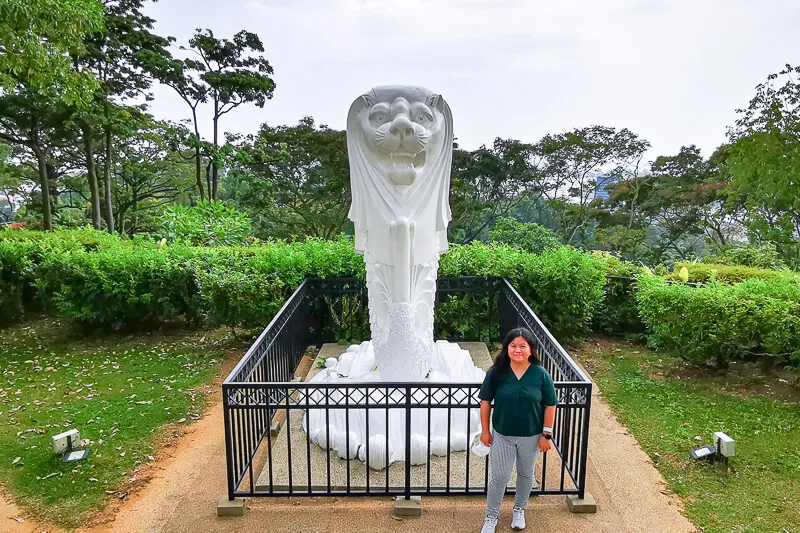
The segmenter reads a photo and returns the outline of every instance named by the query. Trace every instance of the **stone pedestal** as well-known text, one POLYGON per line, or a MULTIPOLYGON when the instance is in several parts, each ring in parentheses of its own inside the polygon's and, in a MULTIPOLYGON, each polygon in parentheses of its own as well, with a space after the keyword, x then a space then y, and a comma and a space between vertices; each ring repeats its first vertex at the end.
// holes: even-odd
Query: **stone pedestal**
POLYGON ((219 502, 217 508, 217 517, 243 517, 247 509, 246 504, 246 498, 236 498, 230 501, 226 495, 219 502))
POLYGON ((421 496, 412 496, 407 500, 402 496, 396 496, 395 503, 392 513, 394 516, 407 518, 408 517, 421 517, 421 496))
POLYGON ((597 505, 595 499, 590 493, 586 492, 585 491, 583 500, 576 495, 570 495, 566 497, 566 502, 568 510, 573 513, 597 513, 597 505))

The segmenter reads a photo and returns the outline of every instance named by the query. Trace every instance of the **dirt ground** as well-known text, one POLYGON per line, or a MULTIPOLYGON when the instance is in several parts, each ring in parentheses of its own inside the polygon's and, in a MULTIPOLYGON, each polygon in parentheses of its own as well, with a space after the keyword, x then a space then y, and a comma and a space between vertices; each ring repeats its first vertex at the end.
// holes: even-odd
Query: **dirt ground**
MULTIPOLYGON (((384 497, 356 498, 285 498, 248 500, 248 512, 244 518, 217 518, 216 505, 225 494, 226 480, 222 409, 219 384, 234 362, 228 361, 216 382, 205 416, 187 428, 180 438, 162 448, 151 467, 138 473, 140 478, 148 481, 123 500, 110 495, 108 507, 96 516, 80 533, 277 532, 349 532, 353 530, 399 532, 407 531, 464 532, 481 530, 485 503, 485 497, 425 497, 422 518, 401 520, 391 516, 392 499, 384 497)), ((687 533, 697 531, 681 513, 680 502, 666 490, 665 482, 625 427, 618 423, 595 386, 593 396, 587 480, 588 491, 597 499, 598 513, 579 516, 568 512, 563 497, 533 497, 528 510, 528 531, 602 533, 687 533)), ((0 531, 11 533, 61 533, 59 529, 24 518, 7 498, 0 498, 0 531)), ((512 500, 506 499, 503 504, 498 531, 509 531, 512 500)))

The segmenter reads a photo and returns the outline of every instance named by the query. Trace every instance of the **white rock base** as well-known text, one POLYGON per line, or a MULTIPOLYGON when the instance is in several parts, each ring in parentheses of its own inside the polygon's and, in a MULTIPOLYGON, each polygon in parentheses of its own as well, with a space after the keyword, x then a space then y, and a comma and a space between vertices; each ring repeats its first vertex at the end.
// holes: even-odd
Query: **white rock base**
MULTIPOLYGON (((367 461, 371 468, 379 470, 396 461, 405 461, 405 392, 401 389, 389 393, 388 404, 400 407, 357 409, 329 409, 326 417, 325 409, 309 409, 303 420, 303 428, 314 443, 325 449, 335 450, 339 457, 367 461)), ((448 454, 448 430, 450 451, 464 451, 475 436, 481 432, 479 409, 451 408, 448 425, 448 407, 412 408, 411 425, 411 464, 425 464, 429 453, 442 456, 448 454)), ((325 363, 326 368, 311 379, 310 383, 354 383, 353 387, 347 389, 351 403, 366 404, 368 391, 371 404, 388 402, 380 389, 369 389, 368 384, 382 381, 375 364, 375 355, 370 341, 357 345, 352 345, 338 359, 330 358, 325 363)), ((475 366, 469 353, 454 343, 437 341, 429 374, 424 383, 481 383, 486 372, 475 366)), ((344 393, 339 389, 331 389, 327 401, 325 389, 310 392, 309 403, 336 403, 343 401, 344 393)), ((432 393, 432 404, 448 403, 448 388, 432 393)), ((427 395, 421 390, 416 394, 412 394, 412 404, 428 403, 427 395)), ((454 394, 453 403, 464 398, 464 393, 454 394)))

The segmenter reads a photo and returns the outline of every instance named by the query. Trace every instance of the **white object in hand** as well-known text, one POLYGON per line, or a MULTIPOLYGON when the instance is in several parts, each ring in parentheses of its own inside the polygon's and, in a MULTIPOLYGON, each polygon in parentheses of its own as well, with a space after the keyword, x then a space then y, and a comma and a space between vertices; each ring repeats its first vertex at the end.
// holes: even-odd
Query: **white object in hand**
POLYGON ((480 439, 478 435, 474 440, 470 448, 472 452, 479 457, 483 457, 487 456, 490 452, 490 446, 486 446, 480 439))

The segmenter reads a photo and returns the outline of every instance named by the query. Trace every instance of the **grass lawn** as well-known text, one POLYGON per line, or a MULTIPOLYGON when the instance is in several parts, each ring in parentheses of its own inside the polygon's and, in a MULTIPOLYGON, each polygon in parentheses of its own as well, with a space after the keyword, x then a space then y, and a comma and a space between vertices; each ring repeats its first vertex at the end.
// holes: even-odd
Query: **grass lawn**
POLYGON ((112 336, 83 340, 56 322, 44 320, 0 330, 0 478, 19 506, 36 517, 67 528, 79 527, 90 513, 103 507, 109 491, 122 490, 136 479, 137 465, 152 461, 153 447, 166 423, 187 424, 199 417, 204 404, 205 391, 193 389, 210 380, 218 371, 222 362, 225 339, 220 332, 173 333, 132 336, 112 336), (82 438, 90 440, 91 454, 82 462, 65 463, 52 453, 51 436, 76 427, 82 438))
POLYGON ((628 426, 675 493, 684 501, 686 515, 705 532, 739 532, 800 533, 800 391, 792 382, 792 376, 766 376, 755 366, 739 362, 725 372, 703 371, 684 365, 676 358, 624 342, 597 340, 577 348, 578 358, 588 369, 622 422, 628 426), (736 456, 727 464, 692 460, 689 449, 711 443, 714 431, 723 431, 736 440, 736 456))

